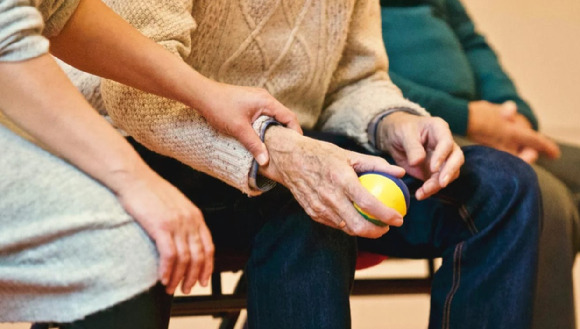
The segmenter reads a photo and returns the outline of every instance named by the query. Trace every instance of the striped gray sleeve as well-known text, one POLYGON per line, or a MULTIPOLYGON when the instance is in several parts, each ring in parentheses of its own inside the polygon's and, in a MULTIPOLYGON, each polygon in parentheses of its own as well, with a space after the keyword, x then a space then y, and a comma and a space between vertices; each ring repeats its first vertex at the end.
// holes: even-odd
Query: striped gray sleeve
POLYGON ((49 44, 48 40, 41 35, 44 25, 42 15, 35 6, 28 0, 2 0, 0 3, 0 61, 20 61, 40 56, 48 52, 49 44))

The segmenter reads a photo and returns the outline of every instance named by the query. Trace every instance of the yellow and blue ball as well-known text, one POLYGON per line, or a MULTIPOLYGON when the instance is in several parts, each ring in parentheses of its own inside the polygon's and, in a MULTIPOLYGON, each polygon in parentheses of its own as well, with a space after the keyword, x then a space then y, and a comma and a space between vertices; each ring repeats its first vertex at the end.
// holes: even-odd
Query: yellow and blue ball
MULTIPOLYGON (((389 174, 377 172, 368 172, 358 176, 361 183, 368 191, 385 205, 399 212, 402 216, 406 215, 410 202, 410 194, 408 188, 402 180, 389 174)), ((378 220, 373 216, 365 212, 354 203, 355 207, 364 218, 377 225, 381 226, 385 226, 386 224, 378 220)))

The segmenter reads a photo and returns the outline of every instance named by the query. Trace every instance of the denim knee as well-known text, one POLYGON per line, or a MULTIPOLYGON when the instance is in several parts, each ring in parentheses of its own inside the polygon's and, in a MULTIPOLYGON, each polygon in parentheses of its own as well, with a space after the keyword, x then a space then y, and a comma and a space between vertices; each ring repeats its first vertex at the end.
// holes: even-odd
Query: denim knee
POLYGON ((502 199, 518 199, 530 201, 533 204, 541 205, 540 203, 541 199, 538 181, 536 174, 531 166, 520 159, 505 152, 495 150, 487 147, 479 146, 468 146, 463 149, 465 154, 465 164, 462 168, 463 173, 475 180, 474 188, 479 186, 486 192, 478 197, 483 197, 488 198, 493 195, 502 199))

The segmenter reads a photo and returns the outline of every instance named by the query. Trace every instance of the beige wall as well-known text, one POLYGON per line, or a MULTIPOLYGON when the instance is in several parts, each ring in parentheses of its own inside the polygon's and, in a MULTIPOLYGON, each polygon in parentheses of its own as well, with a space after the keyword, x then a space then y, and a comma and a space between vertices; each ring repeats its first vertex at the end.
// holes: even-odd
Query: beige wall
POLYGON ((549 135, 580 144, 580 0, 463 0, 478 27, 499 54, 502 63, 514 80, 521 93, 531 104, 540 119, 542 131, 549 135))

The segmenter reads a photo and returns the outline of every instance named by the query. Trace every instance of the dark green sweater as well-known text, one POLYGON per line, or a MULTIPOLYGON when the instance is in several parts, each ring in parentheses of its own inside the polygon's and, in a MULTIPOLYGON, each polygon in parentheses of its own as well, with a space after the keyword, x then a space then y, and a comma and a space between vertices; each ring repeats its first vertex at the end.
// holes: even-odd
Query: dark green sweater
POLYGON ((502 69, 496 55, 481 35, 476 32, 472 21, 459 0, 381 0, 383 36, 389 57, 390 74, 394 83, 400 87, 407 98, 425 107, 429 112, 446 120, 455 134, 466 135, 469 101, 486 100, 495 103, 502 103, 508 100, 517 102, 519 112, 528 118, 536 130, 538 126, 537 121, 530 107, 518 94, 513 82, 502 69))

